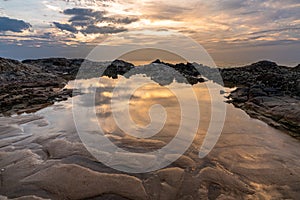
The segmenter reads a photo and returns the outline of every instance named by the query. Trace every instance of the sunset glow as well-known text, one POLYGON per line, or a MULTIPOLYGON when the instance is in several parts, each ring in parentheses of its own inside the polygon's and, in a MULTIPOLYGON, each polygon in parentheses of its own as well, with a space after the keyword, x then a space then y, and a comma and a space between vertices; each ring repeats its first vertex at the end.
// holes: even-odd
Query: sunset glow
POLYGON ((300 5, 298 0, 278 1, 274 0, 264 1, 244 1, 240 0, 222 1, 217 0, 209 1, 189 1, 183 2, 178 0, 172 1, 165 1, 143 0, 138 1, 126 0, 46 0, 42 1, 34 0, 23 1, 19 0, 0 0, 0 15, 3 21, 0 30, 1 55, 19 59, 31 57, 65 56, 70 57, 85 57, 90 47, 99 44, 100 38, 124 38, 120 40, 114 39, 110 40, 110 45, 123 45, 133 41, 138 37, 142 37, 145 43, 156 43, 156 37, 147 35, 148 31, 165 33, 169 31, 177 31, 195 40, 205 48, 219 65, 239 65, 265 58, 289 65, 297 64, 298 55, 294 52, 299 51, 300 22, 299 18, 300 5), (4 27, 13 20, 18 20, 16 28, 4 27), (15 54, 12 52, 20 52, 15 54))

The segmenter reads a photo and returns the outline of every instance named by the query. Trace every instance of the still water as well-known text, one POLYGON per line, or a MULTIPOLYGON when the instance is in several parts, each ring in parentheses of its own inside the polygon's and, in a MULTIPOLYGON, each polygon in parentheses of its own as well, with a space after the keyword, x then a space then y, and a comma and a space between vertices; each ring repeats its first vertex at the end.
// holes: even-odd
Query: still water
MULTIPOLYGON (((0 190, 4 194, 9 195, 19 187, 24 187, 23 191, 18 190, 17 194, 24 195, 26 188, 20 181, 33 173, 31 167, 22 165, 21 169, 18 173, 9 169, 10 159, 15 156, 17 151, 30 151, 29 157, 36 157, 35 163, 32 167, 42 170, 46 166, 58 165, 62 163, 76 163, 95 171, 110 173, 132 173, 141 172, 145 175, 133 174, 142 180, 147 192, 155 189, 156 181, 147 185, 148 177, 152 177, 161 167, 166 168, 179 167, 191 176, 185 184, 191 188, 195 188, 198 192, 194 194, 190 191, 181 189, 177 190, 192 198, 205 197, 211 199, 221 198, 222 196, 252 199, 279 199, 286 198, 295 199, 300 197, 300 160, 299 141, 280 131, 273 128, 258 120, 250 118, 245 112, 225 103, 225 98, 220 93, 220 89, 230 92, 229 88, 223 88, 213 83, 200 83, 193 86, 174 82, 167 86, 162 86, 152 81, 142 84, 143 76, 137 75, 129 80, 122 77, 115 79, 104 78, 74 81, 69 83, 66 87, 71 88, 80 85, 80 95, 41 110, 33 114, 0 118, 1 130, 0 148, 1 158, 1 166, 11 178, 5 183, 5 187, 0 190), (199 151, 204 143, 208 144, 205 149, 212 149, 205 157, 199 158, 199 151), (209 129, 210 124, 217 124, 222 127, 220 136, 216 133, 218 129, 209 129), (165 152, 159 151, 177 138, 174 145, 165 152), (55 141, 63 142, 62 146, 51 145, 55 141), (215 134, 206 140, 207 134, 215 134), (88 160, 96 158, 93 164, 88 160), (45 147, 50 155, 45 155, 45 147), (109 143, 113 144, 113 149, 107 150, 111 147, 109 143), (51 156, 59 154, 55 157, 51 161, 51 156), (75 154, 82 157, 71 157, 75 154), (106 140, 98 139, 105 136, 106 140), (95 167, 95 161, 99 162, 95 167)), ((35 194, 47 196, 31 185, 35 194)), ((15 158, 21 162, 25 158, 15 158)))

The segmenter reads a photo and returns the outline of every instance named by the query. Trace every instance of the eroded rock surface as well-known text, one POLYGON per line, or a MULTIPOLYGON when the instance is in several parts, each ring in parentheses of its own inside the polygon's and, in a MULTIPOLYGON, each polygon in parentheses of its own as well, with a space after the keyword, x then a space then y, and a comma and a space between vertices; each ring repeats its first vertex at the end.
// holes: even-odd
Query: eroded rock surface
POLYGON ((56 101, 66 100, 68 97, 72 96, 72 90, 67 89, 63 89, 68 80, 64 78, 42 68, 41 67, 19 62, 19 61, 0 58, 0 112, 8 114, 14 113, 33 112, 49 105, 56 101))
MULTIPOLYGON (((268 199, 272 197, 276 199, 299 199, 299 173, 300 167, 298 146, 300 142, 293 138, 264 125, 260 121, 250 119, 246 114, 236 109, 228 111, 228 116, 224 131, 215 149, 204 159, 198 159, 198 151, 189 150, 173 163, 162 169, 152 172, 137 174, 132 174, 118 171, 106 166, 93 157, 85 148, 78 136, 74 131, 74 123, 59 125, 61 113, 68 114, 62 117, 72 118, 72 113, 67 109, 56 105, 52 108, 37 115, 32 114, 23 116, 5 117, 0 117, 0 132, 2 145, 0 147, 0 172, 1 185, 0 189, 1 199, 113 199, 122 200, 131 199, 136 200, 145 199, 149 200, 184 199, 268 199), (45 118, 42 113, 47 114, 45 118)), ((153 163, 140 163, 134 162, 132 155, 123 153, 112 165, 121 165, 125 163, 143 166, 151 165, 153 163)), ((107 137, 114 138, 113 142, 120 143, 126 135, 113 136, 108 134, 107 137)), ((144 139, 143 144, 155 149, 154 141, 144 139)), ((134 145, 139 139, 126 140, 126 145, 134 145)), ((171 160, 179 155, 169 154, 164 158, 171 160)), ((198 135, 193 146, 200 147, 198 135)))

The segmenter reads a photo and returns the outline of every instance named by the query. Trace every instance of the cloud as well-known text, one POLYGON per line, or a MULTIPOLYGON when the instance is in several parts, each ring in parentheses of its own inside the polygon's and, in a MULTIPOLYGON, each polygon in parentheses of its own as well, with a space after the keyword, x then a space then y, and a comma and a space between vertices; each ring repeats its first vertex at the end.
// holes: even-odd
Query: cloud
POLYGON ((6 31, 19 32, 24 32, 22 31, 28 29, 32 26, 30 24, 25 22, 22 20, 13 19, 6 17, 0 17, 0 32, 6 31))
POLYGON ((300 30, 300 27, 288 27, 284 28, 274 29, 268 30, 264 30, 256 32, 251 33, 251 35, 266 33, 277 32, 291 31, 300 30))
MULTIPOLYGON (((27 31, 21 34, 12 33, 6 29, 20 32, 29 28, 20 29, 15 26, 9 28, 5 25, 0 24, 0 41, 18 43, 26 38, 31 39, 34 44, 38 39, 32 36, 45 37, 40 39, 48 43, 56 42, 63 45, 75 46, 81 43, 90 45, 94 43, 96 37, 106 37, 106 34, 115 34, 117 38, 110 44, 123 43, 133 41, 135 37, 146 37, 141 34, 133 34, 138 31, 148 33, 146 30, 174 30, 191 37, 212 52, 220 52, 224 49, 232 50, 233 54, 246 49, 264 48, 268 49, 275 48, 286 49, 290 46, 299 46, 300 36, 300 0, 267 0, 263 1, 257 0, 193 0, 189 1, 175 0, 145 0, 141 1, 127 0, 62 0, 54 5, 51 0, 46 0, 41 3, 19 2, 17 7, 13 3, 3 2, 3 14, 14 13, 14 18, 19 19, 33 23, 34 32, 27 31), (55 9, 44 9, 45 4, 53 5, 55 9), (121 38, 127 31, 131 38, 121 38), (43 12, 33 12, 29 10, 43 10, 43 12), (52 28, 47 26, 54 21, 52 28), (48 32, 48 35, 41 35, 48 32)), ((156 43, 157 38, 152 36, 144 42, 152 40, 156 43)), ((286 50, 292 54, 296 52, 286 50)), ((245 58, 251 56, 247 54, 245 58)))
POLYGON ((110 16, 108 17, 104 16, 107 14, 105 11, 95 11, 91 9, 81 8, 74 8, 70 9, 67 9, 62 12, 66 15, 72 15, 72 17, 68 21, 73 23, 73 25, 90 23, 90 25, 99 22, 106 22, 118 24, 130 24, 139 20, 139 18, 135 17, 110 16))
POLYGON ((242 8, 246 6, 247 6, 247 0, 230 0, 228 1, 218 0, 216 5, 217 5, 218 8, 222 10, 237 10, 242 8))
POLYGON ((130 24, 139 20, 138 18, 132 17, 126 17, 124 18, 111 18, 111 22, 119 23, 120 24, 130 24))
POLYGON ((69 15, 85 15, 90 16, 93 12, 93 10, 92 9, 82 8, 73 8, 71 9, 67 9, 63 11, 64 14, 69 15))
POLYGON ((145 3, 143 8, 142 9, 143 12, 145 12, 145 17, 151 19, 157 20, 168 19, 180 20, 189 15, 194 9, 194 7, 190 4, 194 4, 192 2, 188 2, 184 4, 177 2, 179 3, 173 2, 174 3, 162 1, 157 2, 155 1, 151 1, 153 2, 149 2, 145 3))
POLYGON ((90 19, 90 17, 82 15, 76 15, 72 17, 69 19, 69 22, 78 21, 85 21, 90 19))
POLYGON ((127 31, 127 29, 123 27, 116 26, 116 24, 130 24, 139 20, 138 18, 134 17, 109 16, 109 17, 105 16, 106 12, 104 11, 95 11, 91 9, 83 8, 74 8, 70 9, 67 9, 62 12, 66 15, 71 15, 68 21, 71 24, 64 23, 54 22, 54 24, 57 28, 74 33, 80 32, 84 34, 112 34, 127 31), (97 23, 105 22, 109 24, 105 26, 98 26, 97 23))
POLYGON ((88 34, 93 34, 97 33, 104 34, 110 34, 124 32, 128 30, 126 29, 121 27, 121 28, 111 26, 107 26, 101 27, 91 25, 89 26, 84 30, 81 32, 88 34))
POLYGON ((67 24, 57 23, 59 22, 53 22, 54 25, 61 30, 70 31, 68 32, 76 33, 78 32, 76 28, 71 25, 67 24))

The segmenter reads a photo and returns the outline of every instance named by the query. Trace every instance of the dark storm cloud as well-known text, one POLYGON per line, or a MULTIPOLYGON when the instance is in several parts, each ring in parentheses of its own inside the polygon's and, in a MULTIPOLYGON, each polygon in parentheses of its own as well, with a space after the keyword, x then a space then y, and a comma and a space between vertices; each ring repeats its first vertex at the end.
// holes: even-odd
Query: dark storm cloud
POLYGON ((54 25, 61 30, 70 31, 68 32, 77 33, 78 32, 76 28, 71 25, 67 24, 62 24, 57 22, 53 22, 54 25))
POLYGON ((32 26, 30 24, 25 22, 22 20, 13 19, 6 17, 0 17, 0 32, 4 31, 21 32, 24 30, 28 29, 32 26))

